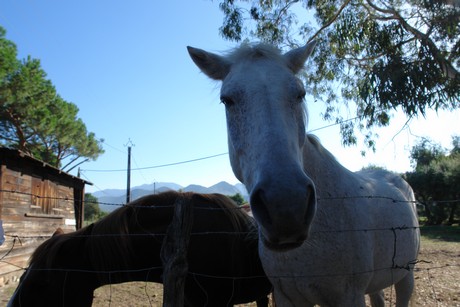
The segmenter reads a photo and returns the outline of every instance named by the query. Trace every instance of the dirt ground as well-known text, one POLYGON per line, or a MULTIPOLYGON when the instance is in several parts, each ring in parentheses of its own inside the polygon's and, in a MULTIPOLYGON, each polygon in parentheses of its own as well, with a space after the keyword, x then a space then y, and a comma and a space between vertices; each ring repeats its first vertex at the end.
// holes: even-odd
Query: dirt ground
POLYGON ((449 242, 430 240, 423 240, 418 260, 421 261, 416 267, 415 278, 415 306, 450 306, 448 307, 460 306, 460 242, 449 242))
MULTIPOLYGON (((426 306, 451 307, 460 306, 460 242, 448 242, 444 241, 423 239, 422 246, 419 256, 420 263, 417 264, 415 273, 416 283, 415 306, 426 306)), ((135 282, 118 285, 106 286, 96 290, 93 306, 107 306, 114 307, 137 306, 162 306, 162 285, 142 282, 135 282)), ((12 294, 17 284, 5 286, 0 288, 0 306, 5 306, 9 298, 12 294)), ((391 289, 387 289, 385 294, 387 302, 387 306, 394 306, 395 302, 395 292, 391 289)), ((256 303, 252 303, 238 306, 256 306, 256 303)))

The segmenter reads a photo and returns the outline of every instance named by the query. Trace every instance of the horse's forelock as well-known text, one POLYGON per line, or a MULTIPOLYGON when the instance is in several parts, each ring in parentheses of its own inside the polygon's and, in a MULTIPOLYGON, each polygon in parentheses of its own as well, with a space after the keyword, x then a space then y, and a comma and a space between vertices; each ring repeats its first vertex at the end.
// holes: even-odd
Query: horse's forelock
POLYGON ((234 63, 248 59, 252 60, 253 59, 261 58, 265 58, 277 61, 286 65, 286 61, 282 55, 281 51, 277 48, 272 45, 262 43, 256 44, 244 43, 239 47, 234 49, 229 52, 226 57, 232 63, 234 63))

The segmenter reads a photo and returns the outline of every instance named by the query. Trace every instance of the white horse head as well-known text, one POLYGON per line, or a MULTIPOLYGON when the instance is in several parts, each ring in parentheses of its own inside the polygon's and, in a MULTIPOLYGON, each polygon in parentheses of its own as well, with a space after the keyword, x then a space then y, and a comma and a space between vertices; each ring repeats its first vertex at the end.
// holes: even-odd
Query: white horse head
POLYGON ((260 226, 261 238, 266 246, 273 249, 289 249, 301 245, 308 236, 310 228, 316 209, 316 195, 314 183, 306 174, 303 167, 302 152, 306 137, 306 110, 304 104, 305 89, 301 81, 296 76, 315 47, 315 41, 304 46, 283 54, 278 49, 264 44, 254 45, 245 45, 226 56, 221 56, 188 46, 189 54, 197 66, 210 78, 222 81, 221 100, 226 109, 229 151, 232 168, 237 178, 245 184, 250 194, 250 201, 253 213, 260 226))

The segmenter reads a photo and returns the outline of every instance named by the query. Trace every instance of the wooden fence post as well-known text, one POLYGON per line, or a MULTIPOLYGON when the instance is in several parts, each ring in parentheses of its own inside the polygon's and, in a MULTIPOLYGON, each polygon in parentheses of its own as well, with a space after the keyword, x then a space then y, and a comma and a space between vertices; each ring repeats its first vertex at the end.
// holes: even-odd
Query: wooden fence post
POLYGON ((163 307, 169 307, 184 306, 184 296, 185 280, 188 272, 187 253, 191 230, 193 222, 193 207, 190 197, 179 196, 175 203, 174 214, 171 224, 168 227, 162 246, 160 255, 163 265, 163 307))

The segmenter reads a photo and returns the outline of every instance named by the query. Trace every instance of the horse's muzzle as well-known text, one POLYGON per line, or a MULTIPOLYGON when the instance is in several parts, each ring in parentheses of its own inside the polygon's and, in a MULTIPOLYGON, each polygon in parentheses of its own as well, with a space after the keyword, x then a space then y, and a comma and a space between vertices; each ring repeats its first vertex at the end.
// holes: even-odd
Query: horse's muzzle
POLYGON ((298 247, 308 238, 310 229, 316 210, 316 195, 314 186, 310 179, 305 176, 300 185, 287 185, 280 187, 268 189, 262 184, 257 185, 252 191, 250 201, 253 214, 259 225, 260 238, 265 246, 270 249, 280 251, 293 249, 298 247))

